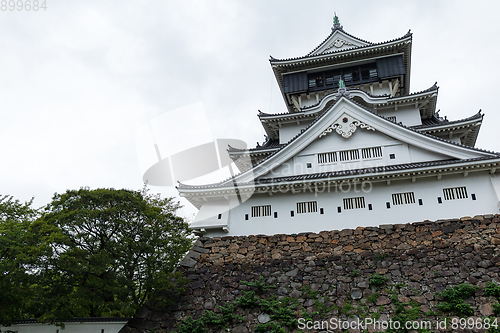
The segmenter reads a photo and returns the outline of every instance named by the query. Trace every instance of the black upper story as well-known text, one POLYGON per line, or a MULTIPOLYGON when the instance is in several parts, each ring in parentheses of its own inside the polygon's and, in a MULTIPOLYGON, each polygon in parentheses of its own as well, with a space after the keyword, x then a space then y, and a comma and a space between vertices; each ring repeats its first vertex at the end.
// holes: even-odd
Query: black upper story
MULTIPOLYGON (((326 68, 321 70, 314 69, 283 75, 284 94, 307 93, 338 88, 339 80, 342 79, 346 87, 362 84, 380 82, 385 79, 398 78, 405 75, 404 61, 402 55, 387 57, 376 59, 370 62, 357 65, 348 65, 331 69, 326 68)), ((399 83, 403 84, 405 82, 402 77, 399 83)))

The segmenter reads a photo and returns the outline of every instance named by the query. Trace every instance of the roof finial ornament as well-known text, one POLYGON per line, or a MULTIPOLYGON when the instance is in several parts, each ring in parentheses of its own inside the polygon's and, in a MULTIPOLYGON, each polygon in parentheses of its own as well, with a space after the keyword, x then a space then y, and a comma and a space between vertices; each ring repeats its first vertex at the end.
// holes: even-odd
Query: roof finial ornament
POLYGON ((345 86, 344 81, 340 78, 338 83, 339 87, 339 89, 344 88, 345 88, 345 86))
POLYGON ((336 12, 334 12, 333 24, 332 31, 334 31, 338 29, 342 30, 343 28, 339 21, 338 16, 337 17, 336 12))
POLYGON ((350 95, 349 90, 348 92, 346 88, 344 82, 341 77, 338 82, 338 88, 339 86, 336 96, 338 97, 336 98, 340 98, 342 96, 349 97, 350 99, 350 95))

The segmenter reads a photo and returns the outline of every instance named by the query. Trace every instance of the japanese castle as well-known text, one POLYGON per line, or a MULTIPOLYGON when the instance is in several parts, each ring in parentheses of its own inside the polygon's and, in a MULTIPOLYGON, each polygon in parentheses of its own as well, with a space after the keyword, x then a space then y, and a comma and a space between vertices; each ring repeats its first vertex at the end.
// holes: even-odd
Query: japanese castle
POLYGON ((198 234, 210 237, 221 236, 289 234, 412 222, 499 213, 500 203, 500 154, 476 148, 475 144, 483 119, 480 111, 465 119, 451 120, 442 117, 436 109, 438 86, 434 84, 424 91, 410 92, 410 79, 412 36, 410 32, 399 38, 379 43, 372 43, 347 33, 335 15, 330 35, 318 46, 305 56, 285 59, 270 58, 270 63, 287 108, 287 113, 269 114, 260 112, 258 116, 267 135, 264 143, 248 150, 229 147, 228 152, 240 172, 231 178, 214 184, 194 186, 179 183, 178 192, 200 210, 190 227, 198 234))

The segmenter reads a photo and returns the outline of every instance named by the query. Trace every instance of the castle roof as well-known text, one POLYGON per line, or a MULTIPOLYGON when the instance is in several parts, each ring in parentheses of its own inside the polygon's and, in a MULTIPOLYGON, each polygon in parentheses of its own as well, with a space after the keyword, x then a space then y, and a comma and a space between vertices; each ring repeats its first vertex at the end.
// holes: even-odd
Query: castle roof
POLYGON ((401 89, 403 94, 408 94, 410 90, 411 47, 412 39, 412 35, 410 31, 401 37, 386 41, 377 43, 373 43, 354 36, 344 31, 340 24, 335 24, 329 36, 319 45, 306 55, 298 57, 279 59, 270 56, 270 62, 284 99, 290 111, 294 110, 287 100, 284 87, 283 75, 298 72, 317 69, 318 68, 332 66, 348 62, 359 61, 376 58, 381 58, 396 55, 402 55, 405 72, 403 85, 401 89))
POLYGON ((416 172, 420 175, 425 175, 422 170, 431 167, 441 167, 441 172, 454 171, 446 166, 454 164, 465 166, 473 170, 475 164, 485 168, 492 167, 483 163, 491 160, 496 166, 500 161, 500 153, 474 148, 425 133, 413 128, 394 122, 356 102, 349 97, 347 91, 338 92, 338 97, 332 105, 303 130, 285 144, 267 156, 252 168, 219 183, 199 186, 188 185, 179 183, 178 188, 181 194, 198 190, 207 190, 220 189, 231 190, 235 184, 262 184, 266 182, 276 182, 321 179, 332 177, 341 179, 361 175, 368 177, 386 177, 387 175, 377 175, 381 172, 389 172, 404 176, 416 172), (383 167, 291 176, 283 177, 266 177, 266 172, 275 168, 296 154, 302 149, 318 138, 318 134, 327 131, 329 125, 344 112, 346 108, 337 107, 341 102, 345 106, 351 105, 352 109, 348 114, 366 127, 370 127, 387 135, 425 149, 430 149, 448 156, 448 160, 434 161, 419 163, 411 163, 399 165, 388 165, 383 167))

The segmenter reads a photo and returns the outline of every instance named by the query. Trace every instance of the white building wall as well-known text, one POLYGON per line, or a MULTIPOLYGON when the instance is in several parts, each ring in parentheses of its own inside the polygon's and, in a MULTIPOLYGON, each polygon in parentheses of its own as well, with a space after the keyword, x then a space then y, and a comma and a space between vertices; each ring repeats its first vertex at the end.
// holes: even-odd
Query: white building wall
MULTIPOLYGON (((373 95, 379 95, 390 94, 391 92, 387 81, 382 81, 384 82, 380 85, 379 83, 373 83, 373 95)), ((369 93, 371 93, 370 86, 368 85, 364 85, 364 90, 365 90, 369 93)))
POLYGON ((377 112, 385 117, 396 116, 396 123, 402 123, 406 126, 415 126, 422 125, 421 120, 420 112, 417 108, 410 106, 405 106, 397 108, 399 110, 392 109, 380 110, 377 112))
POLYGON ((290 189, 285 187, 271 196, 265 193, 260 194, 256 193, 248 200, 242 204, 233 208, 229 214, 229 233, 224 233, 221 229, 211 232, 206 236, 228 236, 266 234, 290 234, 304 232, 319 232, 325 230, 339 230, 347 228, 355 228, 359 226, 377 226, 383 224, 395 224, 429 220, 455 218, 485 214, 499 214, 498 199, 488 173, 470 174, 467 178, 462 175, 445 176, 439 181, 436 176, 425 179, 393 181, 388 185, 384 183, 366 184, 362 185, 324 188, 310 188, 305 192, 293 194, 290 189), (457 187, 466 186, 468 198, 455 200, 445 200, 443 193, 443 188, 457 187), (406 205, 394 206, 392 202, 392 193, 414 192, 415 198, 415 203, 406 205), (365 208, 349 210, 345 210, 343 206, 343 198, 361 197, 365 198, 365 208), (318 212, 297 214, 297 202, 306 202, 317 201, 318 212), (251 206, 271 205, 271 216, 251 218, 251 206), (476 200, 472 200, 472 194, 476 195, 476 200), (442 203, 438 203, 438 197, 441 197, 442 203), (319 214, 322 207, 325 214, 319 214), (367 209, 370 203, 373 210, 367 209), (294 217, 291 217, 291 211, 294 211, 294 217), (424 205, 419 205, 420 198, 424 205), (247 213, 249 220, 244 220, 247 213), (388 201, 391 208, 386 207, 388 201), (341 213, 337 211, 341 206, 341 213))
POLYGON ((358 129, 350 138, 346 139, 334 132, 316 140, 294 157, 275 169, 270 171, 264 178, 273 178, 296 175, 345 170, 351 170, 363 168, 410 163, 444 160, 451 158, 444 155, 436 153, 432 151, 408 145, 379 132, 375 132, 362 129, 358 129), (352 161, 338 161, 333 163, 323 164, 318 164, 318 154, 329 152, 336 152, 355 149, 370 148, 371 147, 382 147, 382 158, 363 159, 352 161))
POLYGON ((4 332, 9 330, 13 332, 22 333, 118 333, 125 325, 127 321, 121 322, 87 322, 81 323, 67 322, 64 329, 54 325, 36 323, 24 324, 15 324, 7 327, 5 326, 0 326, 0 331, 4 332))
POLYGON ((279 137, 280 143, 286 143, 291 139, 297 135, 301 130, 306 128, 311 122, 312 121, 301 121, 300 124, 294 123, 283 124, 279 132, 279 137))

